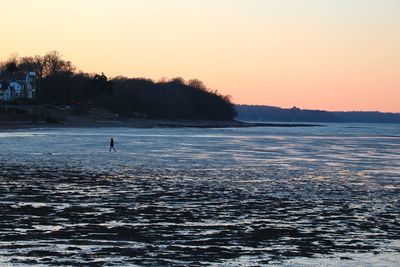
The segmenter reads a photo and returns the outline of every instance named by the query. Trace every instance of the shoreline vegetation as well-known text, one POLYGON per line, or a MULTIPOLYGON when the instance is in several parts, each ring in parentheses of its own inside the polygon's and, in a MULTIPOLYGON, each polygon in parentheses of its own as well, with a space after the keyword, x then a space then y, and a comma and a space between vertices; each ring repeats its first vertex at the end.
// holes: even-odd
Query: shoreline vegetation
POLYGON ((11 57, 5 61, 0 63, 0 73, 2 88, 6 88, 7 81, 18 74, 34 72, 37 78, 35 82, 36 86, 34 99, 20 98, 15 98, 6 101, 3 94, 3 99, 0 103, 0 129, 82 127, 130 127, 134 128, 175 127, 210 128, 245 127, 293 127, 318 126, 313 124, 257 123, 248 123, 235 120, 236 112, 235 106, 231 101, 230 96, 222 95, 216 90, 211 90, 198 79, 193 79, 186 81, 180 77, 155 81, 144 78, 130 78, 119 76, 110 79, 103 74, 91 74, 76 70, 75 66, 69 61, 63 59, 58 51, 52 51, 43 56, 23 57, 11 57))
MULTIPOLYGON (((77 71, 74 65, 69 61, 63 59, 57 51, 52 51, 43 56, 25 57, 12 57, 4 62, 0 62, 0 79, 4 90, 14 79, 13 77, 20 76, 24 73, 35 73, 36 81, 36 87, 33 99, 12 97, 10 101, 5 99, 3 91, 3 98, 0 102, 5 106, 1 108, 6 119, 12 110, 6 106, 12 105, 17 115, 29 114, 33 121, 41 120, 60 121, 57 117, 60 111, 71 111, 67 115, 84 116, 92 115, 97 116, 94 112, 99 111, 100 115, 107 113, 112 114, 124 119, 138 118, 157 119, 231 121, 237 114, 234 106, 229 95, 223 95, 216 90, 210 89, 201 81, 197 79, 184 80, 181 76, 170 79, 164 78, 157 81, 146 78, 131 78, 120 76, 109 78, 104 73, 94 74, 77 71)), ((0 100, 2 94, 0 89, 0 100)))

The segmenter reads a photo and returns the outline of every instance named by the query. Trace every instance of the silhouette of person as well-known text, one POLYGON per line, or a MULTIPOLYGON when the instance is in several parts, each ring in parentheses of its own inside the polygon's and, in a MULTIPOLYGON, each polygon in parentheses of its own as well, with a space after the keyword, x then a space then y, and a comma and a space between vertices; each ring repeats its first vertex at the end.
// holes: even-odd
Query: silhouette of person
POLYGON ((112 148, 115 152, 116 150, 114 146, 114 140, 112 137, 110 140, 110 145, 109 152, 111 152, 112 148))

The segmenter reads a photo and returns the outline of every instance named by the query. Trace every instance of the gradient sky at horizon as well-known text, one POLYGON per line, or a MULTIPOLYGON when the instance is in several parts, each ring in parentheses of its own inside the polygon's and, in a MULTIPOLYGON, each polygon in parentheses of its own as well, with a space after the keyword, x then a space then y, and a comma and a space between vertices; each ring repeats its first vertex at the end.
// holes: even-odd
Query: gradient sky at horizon
POLYGON ((235 103, 271 105, 285 107, 297 106, 301 108, 335 110, 372 110, 400 112, 400 1, 396 0, 183 0, 18 0, 9 1, 0 0, 1 13, 0 18, 0 60, 4 60, 14 53, 23 56, 42 55, 49 51, 57 50, 67 59, 72 61, 77 68, 86 72, 103 72, 109 76, 147 77, 155 80, 180 76, 185 79, 198 78, 211 88, 232 96, 235 103))

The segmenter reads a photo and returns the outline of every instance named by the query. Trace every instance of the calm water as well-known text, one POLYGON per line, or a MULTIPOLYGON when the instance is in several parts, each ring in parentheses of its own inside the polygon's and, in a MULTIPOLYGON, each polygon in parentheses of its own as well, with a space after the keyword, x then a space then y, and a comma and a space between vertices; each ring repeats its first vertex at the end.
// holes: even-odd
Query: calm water
POLYGON ((329 124, 325 127, 311 128, 186 129, 137 129, 115 128, 89 129, 38 129, 0 132, 0 265, 66 265, 201 266, 252 266, 273 264, 293 266, 330 265, 396 266, 400 258, 400 125, 329 124), (115 138, 117 153, 108 152, 108 141, 111 136, 115 138))

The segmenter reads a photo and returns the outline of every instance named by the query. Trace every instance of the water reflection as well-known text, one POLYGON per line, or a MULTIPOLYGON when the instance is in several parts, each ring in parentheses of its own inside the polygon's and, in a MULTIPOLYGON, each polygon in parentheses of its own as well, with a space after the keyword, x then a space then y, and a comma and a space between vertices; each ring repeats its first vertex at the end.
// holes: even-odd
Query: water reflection
POLYGON ((398 259, 400 226, 399 218, 400 158, 400 145, 396 143, 397 137, 380 137, 368 132, 353 134, 334 135, 335 130, 290 129, 286 130, 259 129, 255 130, 153 129, 149 130, 105 129, 101 133, 95 129, 70 129, 65 132, 61 130, 44 130, 10 133, 0 136, 0 145, 6 149, 0 156, 0 205, 2 212, 0 219, 0 262, 16 264, 112 265, 131 264, 154 266, 159 265, 237 265, 282 263, 291 264, 308 264, 329 259, 341 264, 348 262, 367 263, 376 261, 381 264, 386 260, 398 259), (115 136, 120 148, 117 153, 108 153, 108 136, 115 136))

